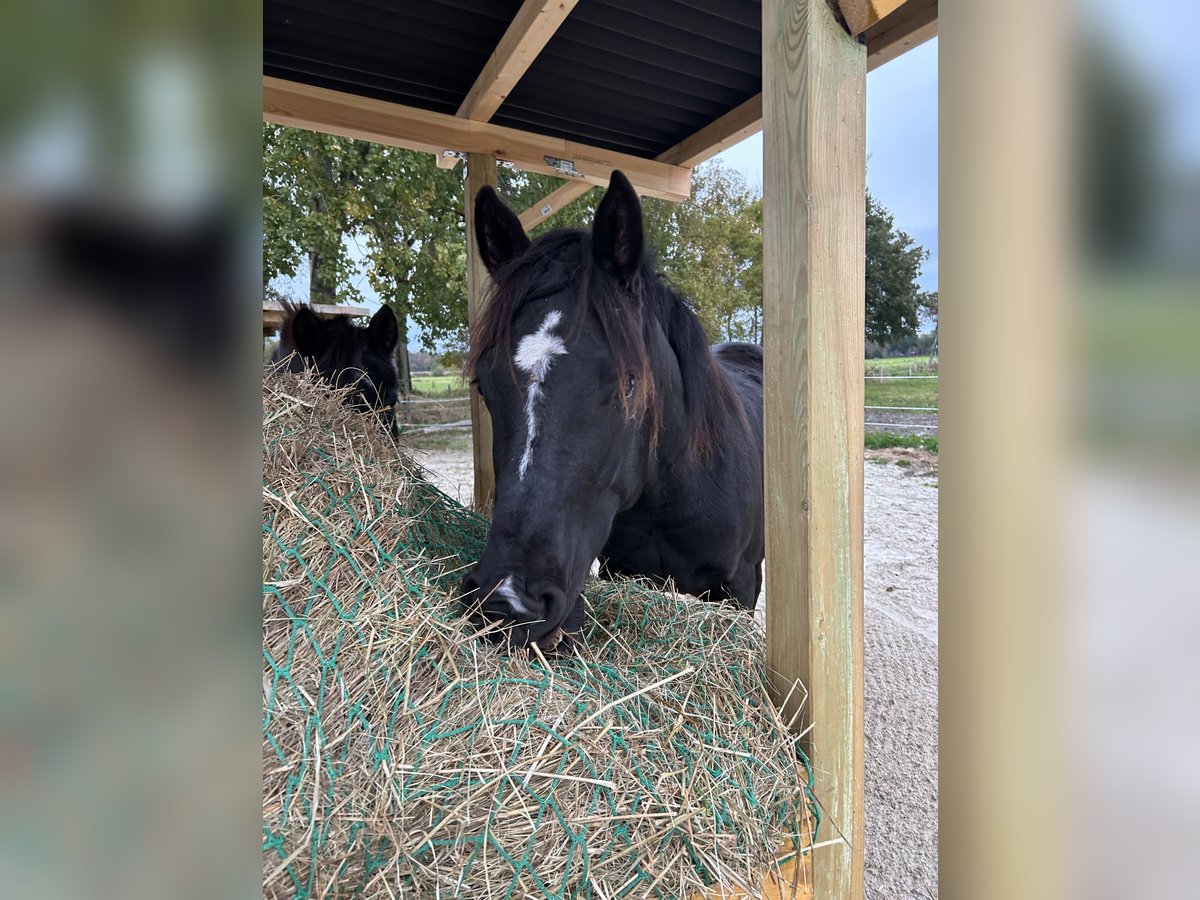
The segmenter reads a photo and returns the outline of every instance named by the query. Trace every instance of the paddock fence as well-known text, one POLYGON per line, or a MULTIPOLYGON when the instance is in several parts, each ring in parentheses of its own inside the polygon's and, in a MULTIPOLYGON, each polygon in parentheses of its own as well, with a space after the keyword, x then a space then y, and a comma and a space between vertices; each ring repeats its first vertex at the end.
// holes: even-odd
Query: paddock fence
MULTIPOLYGON (((403 432, 414 434, 470 430, 470 397, 464 396, 438 397, 418 396, 401 400, 397 405, 397 419, 403 432)), ((936 435, 938 430, 938 406, 879 405, 864 405, 864 425, 867 431, 936 435)), ((867 374, 864 379, 870 383, 922 380, 937 382, 939 375, 909 375, 867 374)))

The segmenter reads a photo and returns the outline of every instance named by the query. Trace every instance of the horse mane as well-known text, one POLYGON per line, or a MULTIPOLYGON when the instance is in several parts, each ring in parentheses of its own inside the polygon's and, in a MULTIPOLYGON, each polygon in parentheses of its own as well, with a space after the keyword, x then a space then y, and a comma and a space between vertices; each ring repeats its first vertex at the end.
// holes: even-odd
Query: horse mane
POLYGON ((463 370, 471 376, 484 355, 499 347, 511 362, 513 353, 512 324, 524 301, 554 294, 573 278, 578 278, 579 294, 575 307, 574 334, 578 334, 589 311, 597 315, 618 371, 637 378, 631 395, 622 395, 625 414, 633 418, 649 417, 655 442, 662 428, 662 405, 648 349, 650 329, 656 323, 666 336, 676 358, 681 378, 684 408, 689 423, 691 448, 700 458, 707 458, 725 442, 731 422, 746 422, 744 409, 731 383, 712 356, 707 335, 689 300, 665 281, 650 259, 644 259, 638 272, 628 282, 593 257, 590 234, 579 229, 556 229, 536 239, 526 251, 493 273, 484 312, 477 325, 463 370))

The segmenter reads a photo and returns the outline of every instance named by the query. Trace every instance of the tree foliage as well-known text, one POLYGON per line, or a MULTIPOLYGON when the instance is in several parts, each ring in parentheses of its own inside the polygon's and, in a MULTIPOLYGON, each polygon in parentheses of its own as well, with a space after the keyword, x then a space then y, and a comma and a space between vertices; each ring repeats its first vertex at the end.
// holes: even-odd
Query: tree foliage
POLYGON ((866 339, 885 346, 901 338, 915 335, 919 326, 921 306, 917 281, 924 261, 929 255, 926 249, 917 245, 908 234, 896 228, 892 214, 876 202, 868 191, 866 202, 866 339))
POLYGON ((364 298, 358 279, 363 276, 380 299, 394 310, 401 328, 401 344, 408 343, 407 322, 414 321, 429 345, 460 331, 466 314, 464 217, 462 173, 437 168, 433 155, 267 124, 264 128, 264 284, 279 276, 295 277, 303 263, 309 263, 311 294, 327 296, 332 302, 361 302, 364 298))
POLYGON ((655 252, 659 266, 670 281, 691 300, 711 339, 761 342, 762 274, 762 201, 737 172, 714 161, 694 170, 691 196, 680 204, 650 199, 645 201, 648 246, 655 252))
MULTIPOLYGON (((428 350, 466 345, 466 256, 463 166, 440 170, 433 155, 267 124, 263 129, 264 287, 279 276, 294 277, 307 266, 310 273, 310 298, 317 302, 363 302, 363 280, 398 315, 402 348, 415 338, 428 350), (410 321, 419 333, 408 334, 410 321)), ((712 340, 762 341, 762 197, 736 172, 715 160, 694 169, 691 197, 679 204, 647 198, 643 203, 647 246, 668 279, 691 300, 712 340)), ((868 194, 866 214, 866 339, 885 345, 917 332, 922 311, 936 318, 936 294, 920 294, 916 281, 928 253, 895 225, 892 215, 868 194)), ((518 212, 532 206, 563 183, 557 178, 523 172, 502 162, 497 169, 499 194, 518 212)), ((603 191, 594 188, 533 229, 533 236, 554 227, 588 227, 603 191)))

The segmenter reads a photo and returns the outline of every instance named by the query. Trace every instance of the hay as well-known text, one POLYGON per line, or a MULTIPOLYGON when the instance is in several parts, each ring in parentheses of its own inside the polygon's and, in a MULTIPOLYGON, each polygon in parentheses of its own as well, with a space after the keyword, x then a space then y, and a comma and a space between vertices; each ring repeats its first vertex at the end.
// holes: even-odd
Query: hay
POLYGON ((265 897, 685 897, 714 885, 741 886, 755 896, 782 843, 797 849, 812 842, 804 760, 765 695, 762 634, 745 613, 656 593, 633 582, 590 582, 585 645, 576 656, 506 655, 471 631, 452 598, 463 571, 482 549, 488 523, 438 492, 371 420, 352 413, 332 391, 302 375, 278 374, 263 385, 264 629, 263 807, 265 897))

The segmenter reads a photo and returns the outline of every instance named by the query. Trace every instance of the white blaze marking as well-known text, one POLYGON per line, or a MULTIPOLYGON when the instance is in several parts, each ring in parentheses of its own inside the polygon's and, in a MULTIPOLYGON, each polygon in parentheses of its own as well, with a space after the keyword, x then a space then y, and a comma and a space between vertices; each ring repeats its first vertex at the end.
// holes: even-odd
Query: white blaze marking
POLYGON ((513 576, 509 575, 497 586, 496 591, 501 597, 505 598, 516 613, 523 616, 530 616, 531 612, 520 599, 516 593, 513 586, 513 576))
POLYGON ((522 480, 532 459, 533 444, 537 429, 536 413, 538 400, 541 396, 543 383, 555 356, 567 354, 562 340, 551 332, 561 322, 561 312, 553 309, 546 316, 538 330, 522 338, 518 345, 514 360, 515 365, 531 377, 527 392, 525 410, 527 422, 527 439, 519 467, 519 479, 522 480))

